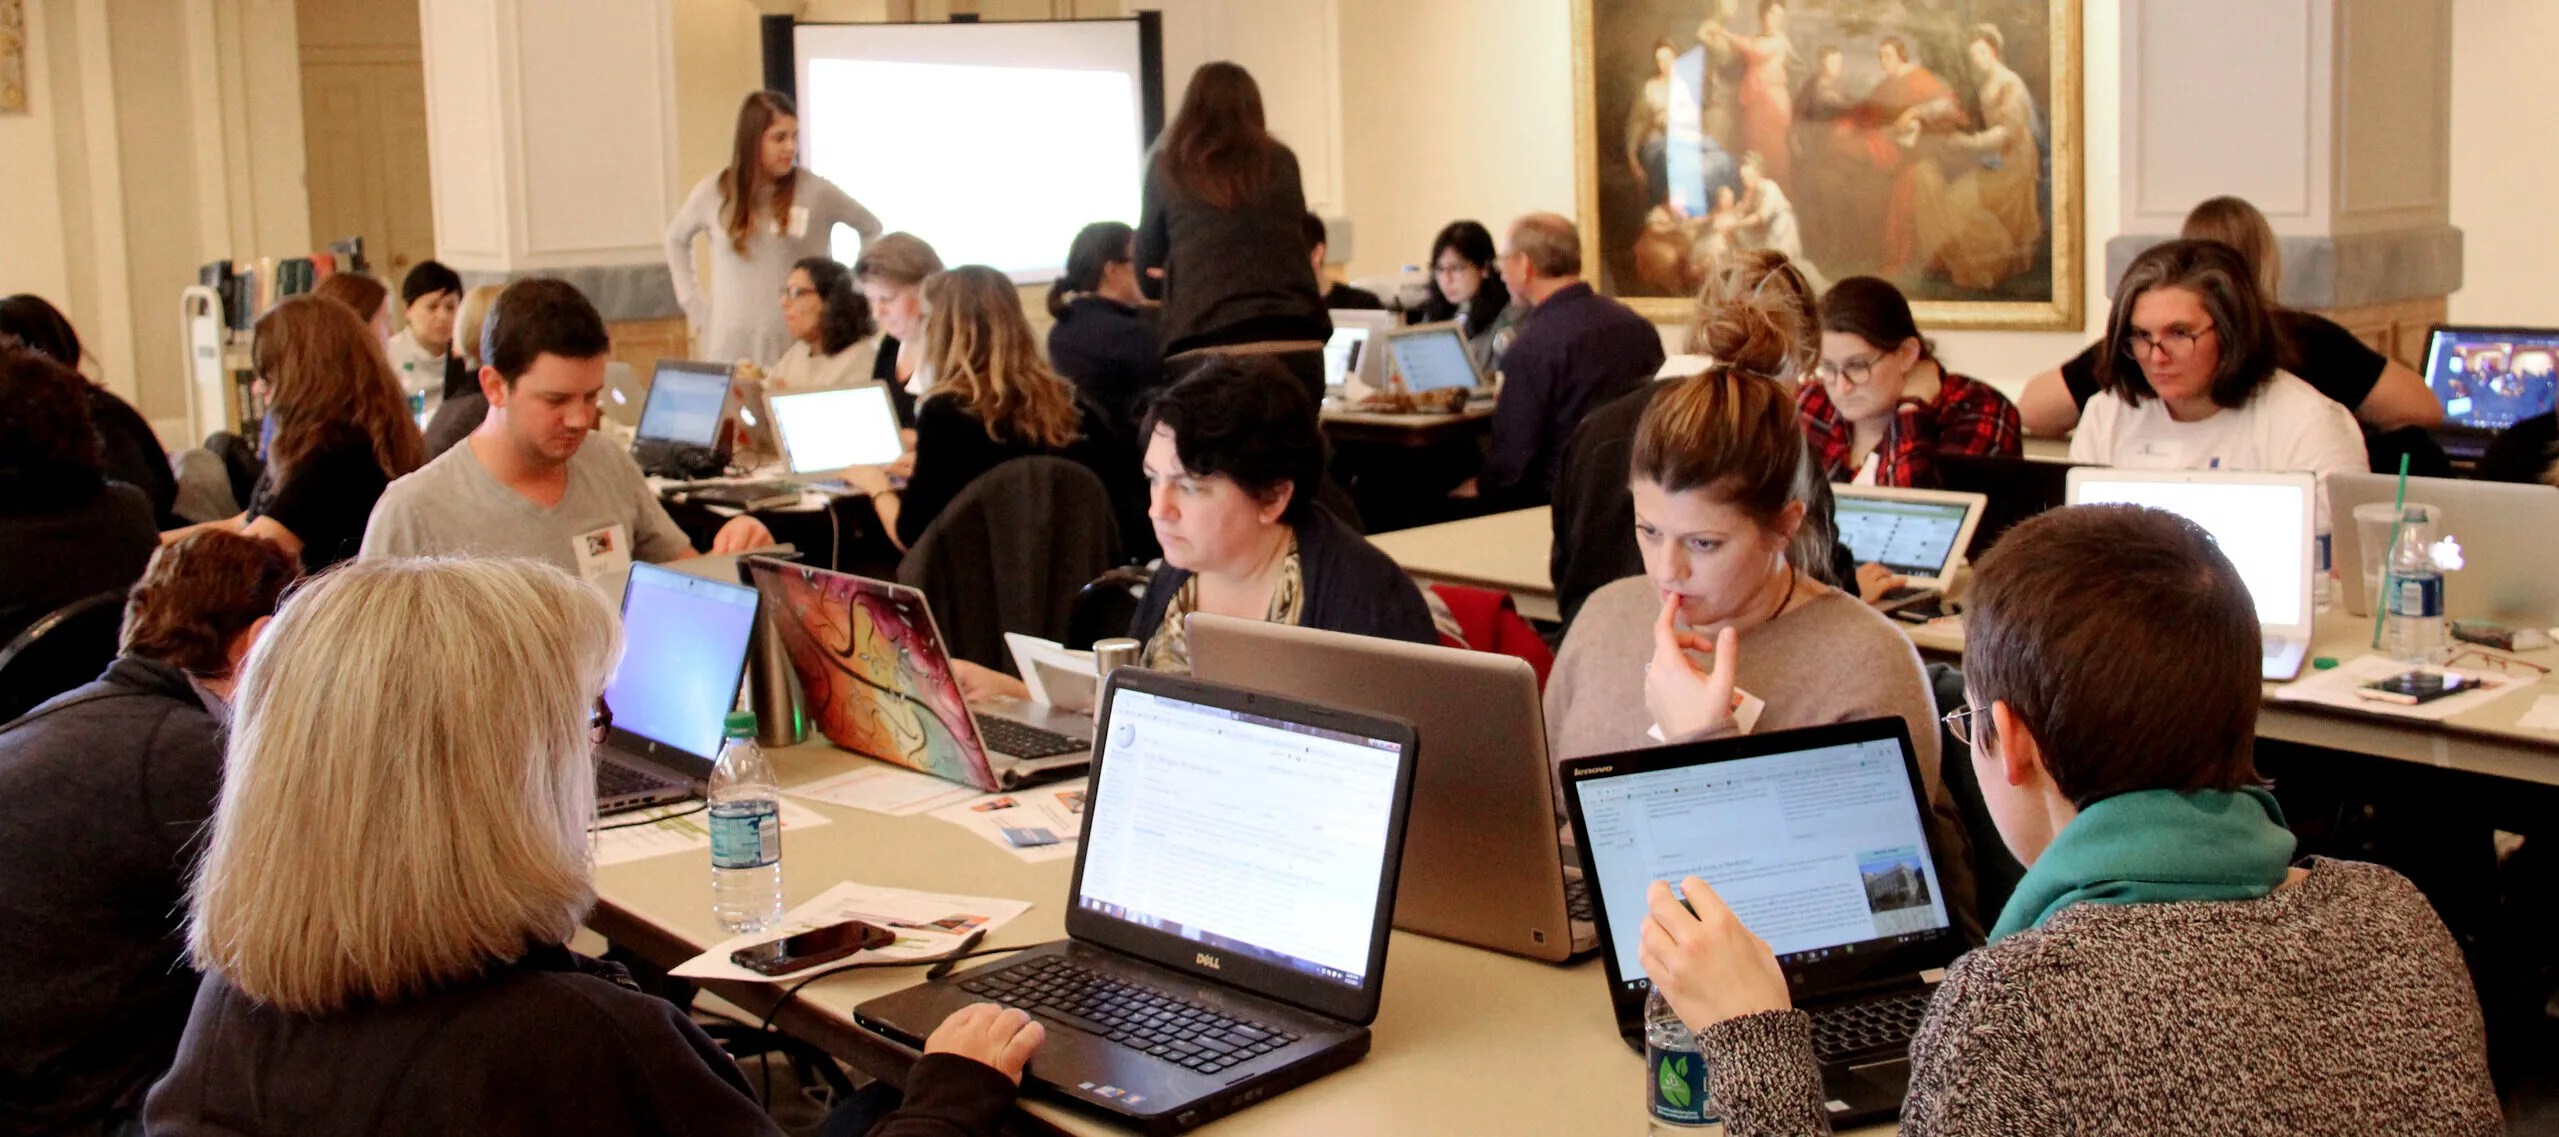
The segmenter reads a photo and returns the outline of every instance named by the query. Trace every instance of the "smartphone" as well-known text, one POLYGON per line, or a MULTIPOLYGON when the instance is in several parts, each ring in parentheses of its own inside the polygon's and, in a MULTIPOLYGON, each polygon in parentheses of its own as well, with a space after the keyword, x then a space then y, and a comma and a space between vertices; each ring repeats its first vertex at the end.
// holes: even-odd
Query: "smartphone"
POLYGON ((2409 706, 2420 705, 2480 686, 2477 680, 2455 673, 2420 670, 2411 670, 2361 687, 2356 690, 2357 696, 2370 700, 2409 706))
POLYGON ((807 931, 779 940, 753 945, 733 951, 731 958, 733 963, 765 975, 780 975, 840 959, 861 951, 885 947, 897 942, 896 934, 867 922, 855 920, 807 931))

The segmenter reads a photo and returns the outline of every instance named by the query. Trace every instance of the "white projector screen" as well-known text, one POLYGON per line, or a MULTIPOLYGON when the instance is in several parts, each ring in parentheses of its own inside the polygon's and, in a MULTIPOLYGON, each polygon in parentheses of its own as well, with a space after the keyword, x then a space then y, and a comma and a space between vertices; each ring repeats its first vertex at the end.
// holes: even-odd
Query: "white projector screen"
MULTIPOLYGON (((1146 102, 1138 19, 1007 23, 797 25, 793 31, 803 165, 837 184, 879 217, 887 231, 909 231, 931 243, 947 265, 991 264, 1025 285, 1053 280, 1077 231, 1092 221, 1139 219, 1146 102)), ((832 239, 836 258, 850 265, 858 251, 859 236, 839 228, 832 239)))

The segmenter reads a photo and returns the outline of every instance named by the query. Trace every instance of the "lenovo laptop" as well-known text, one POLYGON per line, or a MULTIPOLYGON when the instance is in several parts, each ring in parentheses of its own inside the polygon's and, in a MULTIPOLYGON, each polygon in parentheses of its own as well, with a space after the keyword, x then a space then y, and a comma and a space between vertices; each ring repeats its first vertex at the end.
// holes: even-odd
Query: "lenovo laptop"
POLYGON ((1187 623, 1194 675, 1339 707, 1409 717, 1431 744, 1416 773, 1415 799, 1394 916, 1401 930, 1559 963, 1597 946, 1597 938, 1578 866, 1568 867, 1557 839, 1556 808, 1537 678, 1527 661, 1511 656, 1194 613, 1187 623))
POLYGON ((911 587, 753 556, 744 560, 805 693, 805 715, 828 739, 846 750, 991 792, 1080 775, 1092 759, 1093 718, 1012 698, 971 705, 965 701, 924 595, 911 587))
POLYGON ((758 610, 758 594, 753 588, 635 562, 623 592, 621 607, 625 650, 602 698, 611 716, 609 733, 598 749, 597 790, 599 813, 613 813, 684 799, 700 792, 716 763, 726 715, 735 707, 758 610))
POLYGON ((1381 995, 1417 746, 1410 724, 1126 666, 1111 674, 1065 921, 1069 938, 858 1005, 857 1024, 917 1047, 950 1012, 989 1000, 1029 1011, 1047 1026, 1047 1039, 1028 1066, 1026 1085, 1152 1134, 1188 1129, 1349 1065, 1365 1054, 1381 995))
POLYGON ((1877 608, 1888 612, 1941 596, 1950 589, 1989 502, 1984 494, 1894 487, 1841 485, 1833 487, 1838 538, 1860 564, 1877 563, 1905 579, 1905 584, 1878 599, 1877 608))
POLYGON ((2496 435, 2520 420, 2551 412, 2559 395, 2559 329, 2438 325, 2430 329, 2424 378, 2445 411, 2434 436, 2450 457, 2468 462, 2481 458, 2496 435))
POLYGON ((1650 883, 1699 876, 1776 955, 1795 1006, 1809 1014, 1830 1120, 1840 1127, 1896 1116, 1908 1086, 1910 1039, 1947 968, 1967 947, 1950 914, 1926 815, 1921 775, 1904 719, 1889 717, 1569 760, 1562 769, 1571 823, 1591 881, 1612 1005, 1620 1035, 1640 1052, 1649 980, 1637 956, 1650 883))
POLYGON ((2129 503, 2176 512, 2203 527, 2238 570, 2256 606, 2263 640, 2261 678, 2286 682, 2298 675, 2308 651, 2314 618, 2313 557, 2317 509, 2317 477, 2307 473, 2260 473, 2206 470, 2139 470, 2090 466, 2072 469, 2068 477, 2069 504, 2129 503))
MULTIPOLYGON (((2559 488, 2543 485, 2413 477, 2407 479, 2406 501, 2434 506, 2438 513, 2437 536, 2456 537, 2466 559, 2465 568, 2444 574, 2444 613, 2451 618, 2498 617, 2518 627, 2546 627, 2559 622, 2559 566, 2552 554, 2559 537, 2559 488)), ((2354 615, 2369 618, 2374 608, 2367 574, 2388 566, 2365 566, 2359 525, 2352 519, 2358 505, 2396 501, 2396 477, 2354 471, 2329 475, 2325 480, 2332 520, 2332 560, 2344 609, 2354 615)))

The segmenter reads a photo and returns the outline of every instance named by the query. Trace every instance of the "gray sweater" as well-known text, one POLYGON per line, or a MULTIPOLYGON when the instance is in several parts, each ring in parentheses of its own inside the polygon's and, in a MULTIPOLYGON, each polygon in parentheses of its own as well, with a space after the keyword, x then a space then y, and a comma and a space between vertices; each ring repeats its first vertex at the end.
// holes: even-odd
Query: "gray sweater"
MULTIPOLYGON (((1933 694, 1914 646, 1890 621, 1852 595, 1829 590, 1740 636, 1737 687, 1765 702, 1753 734, 1895 715, 1906 720, 1928 794, 1939 872, 1947 887, 1949 908, 1969 937, 1979 940, 1968 841, 1955 803, 1940 775, 1939 731, 1933 694)), ((1648 577, 1621 578, 1592 593, 1567 633, 1543 696, 1550 754, 1558 766, 1566 759, 1662 745, 1647 732, 1655 723, 1644 702, 1644 668, 1652 653, 1652 628, 1661 603, 1648 577)))
MULTIPOLYGON (((2487 1067, 2482 1019, 2460 951, 2427 902, 2405 878, 2378 865, 2312 858, 2306 878, 2265 897, 2247 901, 2071 906, 2044 925, 1967 954, 1948 971, 1912 1044, 1913 1073, 1901 1121, 1901 1134, 2211 1133, 2219 1135, 2333 1133, 2497 1134, 2504 1129, 2487 1067)), ((1805 1014, 1786 1010, 1710 1025, 1699 1037, 1731 1137, 1817 1134, 1829 1132, 1805 1014)))
POLYGON ((770 213, 769 194, 758 204, 757 227, 750 233, 742 256, 727 239, 718 172, 701 180, 669 226, 665 247, 677 301, 700 336, 700 358, 724 363, 748 360, 771 368, 792 343, 779 309, 780 292, 796 260, 831 254, 832 233, 838 223, 853 229, 865 245, 882 233, 882 224, 870 211, 829 181, 802 167, 797 172, 792 216, 776 219, 770 213), (697 279, 693 249, 696 236, 709 235, 711 281, 707 296, 697 279))

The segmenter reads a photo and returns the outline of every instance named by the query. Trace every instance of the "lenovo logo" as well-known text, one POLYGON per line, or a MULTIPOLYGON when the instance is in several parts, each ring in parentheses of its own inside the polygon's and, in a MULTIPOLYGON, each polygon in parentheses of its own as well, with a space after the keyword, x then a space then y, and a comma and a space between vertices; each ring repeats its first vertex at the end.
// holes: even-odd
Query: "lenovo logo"
POLYGON ((1577 769, 1575 773, 1577 777, 1587 777, 1615 772, 1613 766, 1602 766, 1577 769))
POLYGON ((1195 961, 1198 965, 1212 969, 1222 970, 1222 963, 1219 957, 1205 952, 1195 953, 1195 961))

